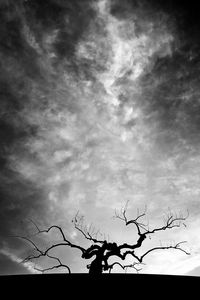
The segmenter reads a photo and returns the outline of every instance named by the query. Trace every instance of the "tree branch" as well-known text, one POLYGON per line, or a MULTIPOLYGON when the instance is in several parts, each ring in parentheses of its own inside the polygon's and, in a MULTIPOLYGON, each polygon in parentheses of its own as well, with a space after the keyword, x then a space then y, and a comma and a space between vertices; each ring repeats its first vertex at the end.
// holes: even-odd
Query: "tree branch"
MULTIPOLYGON (((144 257, 149 253, 155 250, 168 249, 177 249, 183 252, 188 255, 191 254, 186 251, 180 247, 181 244, 186 242, 185 241, 177 243, 176 245, 172 245, 164 247, 155 247, 149 250, 140 257, 135 254, 134 250, 141 247, 143 243, 147 236, 160 231, 164 231, 168 229, 177 228, 175 227, 180 227, 183 222, 187 219, 189 214, 187 210, 187 216, 183 216, 180 212, 179 215, 172 213, 169 209, 169 213, 166 216, 165 223, 164 225, 154 229, 150 230, 145 224, 138 221, 140 218, 144 217, 146 213, 146 208, 143 213, 140 213, 138 209, 137 218, 128 220, 126 215, 127 211, 128 201, 125 206, 121 211, 121 213, 117 213, 115 210, 115 217, 125 222, 126 226, 130 224, 134 224, 136 226, 138 233, 139 237, 136 243, 134 244, 129 244, 125 243, 121 245, 117 246, 120 251, 124 249, 130 249, 133 251, 127 250, 129 251, 125 251, 122 255, 121 253, 115 254, 123 260, 125 259, 127 255, 131 255, 135 258, 141 263, 142 262, 144 257), (141 230, 142 228, 144 231, 143 233, 141 230)), ((113 254, 109 255, 107 256, 111 256, 113 254)))
POLYGON ((136 251, 136 250, 142 246, 146 238, 152 234, 169 229, 180 227, 182 223, 185 227, 186 226, 184 222, 189 214, 184 216, 180 213, 178 215, 169 211, 166 215, 164 221, 164 225, 153 229, 149 229, 149 223, 145 224, 142 219, 146 214, 146 207, 142 214, 138 209, 136 218, 130 219, 127 218, 128 201, 123 209, 122 207, 120 214, 115 210, 115 217, 125 222, 126 227, 133 223, 136 226, 138 237, 135 243, 131 244, 125 243, 119 245, 114 242, 108 242, 104 236, 104 240, 97 238, 101 233, 95 229, 93 225, 88 226, 84 225, 83 217, 76 214, 75 218, 72 221, 75 227, 84 237, 86 239, 93 243, 91 246, 86 249, 69 241, 65 235, 61 227, 56 225, 52 225, 46 229, 41 230, 37 224, 31 220, 30 221, 36 229, 36 235, 44 233, 49 233, 52 229, 58 231, 62 238, 61 242, 56 243, 43 250, 29 237, 19 236, 14 236, 24 240, 31 244, 34 252, 26 257, 22 262, 26 262, 38 259, 45 256, 57 263, 52 267, 41 269, 37 267, 36 270, 43 272, 59 268, 66 268, 70 274, 71 271, 69 267, 61 262, 59 258, 50 254, 51 250, 61 246, 67 246, 72 248, 79 249, 82 253, 82 258, 87 259, 94 258, 91 264, 87 266, 90 270, 91 273, 109 271, 109 274, 116 264, 126 271, 129 268, 134 268, 137 272, 141 270, 136 266, 143 263, 143 259, 150 253, 157 250, 174 249, 181 251, 189 256, 190 253, 183 249, 181 246, 185 241, 180 242, 176 244, 172 244, 168 246, 162 246, 162 245, 154 247, 148 250, 143 254, 139 256, 136 251), (116 261, 111 264, 108 263, 109 258, 115 256, 119 258, 124 262, 128 255, 129 255, 136 261, 132 264, 124 264, 116 261))
POLYGON ((127 201, 124 207, 125 208, 122 208, 120 213, 115 210, 115 216, 116 218, 121 220, 124 221, 126 226, 131 225, 129 224, 133 224, 135 225, 137 229, 138 235, 140 235, 142 234, 141 229, 144 229, 142 230, 147 231, 146 226, 147 228, 148 224, 145 224, 141 222, 138 220, 146 215, 146 205, 144 212, 140 213, 138 209, 137 212, 137 217, 134 219, 128 220, 126 214, 127 214, 128 204, 129 201, 127 201))
MULTIPOLYGON (((30 221, 36 226, 37 230, 37 234, 46 233, 50 232, 53 229, 57 229, 61 234, 62 238, 65 243, 63 244, 64 243, 59 243, 55 245, 52 245, 49 249, 48 247, 49 250, 58 246, 63 246, 65 245, 70 246, 70 247, 79 249, 82 253, 85 252, 85 249, 82 247, 72 243, 67 239, 61 227, 56 225, 53 225, 49 227, 46 229, 41 230, 31 219, 30 221)), ((33 243, 32 244, 34 243, 30 240, 28 241, 33 243)), ((25 238, 25 239, 29 240, 26 238, 25 238)))
POLYGON ((119 265, 122 269, 126 270, 124 271, 126 272, 128 268, 132 268, 137 272, 141 271, 143 269, 141 268, 140 267, 139 269, 135 266, 141 264, 139 263, 134 262, 133 264, 126 265, 122 265, 122 264, 118 262, 114 262, 113 264, 109 265, 108 266, 109 272, 110 274, 114 266, 115 265, 119 265))
POLYGON ((79 216, 78 213, 77 213, 75 217, 72 221, 73 224, 74 222, 74 226, 85 238, 86 239, 92 242, 97 243, 103 244, 105 240, 106 239, 102 240, 98 239, 98 235, 100 234, 99 230, 95 231, 95 228, 91 225, 87 227, 88 226, 84 226, 83 221, 83 216, 79 216))
POLYGON ((175 249, 179 250, 183 252, 188 255, 189 255, 191 254, 179 246, 183 243, 186 243, 186 241, 181 241, 183 242, 180 242, 173 246, 174 245, 166 246, 155 247, 151 249, 146 252, 140 257, 139 261, 142 262, 144 257, 151 252, 157 250, 175 249))
POLYGON ((151 234, 159 231, 163 231, 167 229, 171 229, 176 227, 180 227, 183 222, 184 221, 188 218, 189 214, 188 210, 187 213, 187 215, 185 217, 180 213, 178 217, 177 214, 174 213, 174 215, 170 210, 166 217, 165 223, 167 223, 163 226, 159 227, 152 230, 147 230, 145 233, 145 235, 151 234))
POLYGON ((59 268, 66 268, 70 274, 71 272, 71 271, 69 267, 69 266, 66 265, 61 262, 60 259, 54 256, 47 254, 48 257, 52 259, 56 259, 54 260, 58 261, 58 264, 48 268, 42 269, 34 267, 34 269, 43 273, 47 271, 59 268))
POLYGON ((29 220, 33 223, 37 230, 37 234, 45 233, 49 233, 52 229, 57 229, 60 233, 62 237, 63 242, 60 242, 52 245, 45 250, 41 250, 30 238, 22 236, 11 236, 13 237, 22 239, 30 243, 33 247, 34 251, 36 251, 36 254, 32 254, 26 257, 22 262, 27 262, 33 260, 41 258, 39 257, 44 257, 46 256, 53 259, 58 261, 59 264, 47 269, 42 269, 34 268, 39 271, 44 271, 51 270, 55 268, 57 268, 64 267, 68 269, 69 273, 71 272, 69 267, 66 265, 61 263, 61 262, 58 258, 53 256, 49 254, 49 251, 55 248, 62 246, 69 246, 69 247, 78 249, 84 254, 86 250, 82 247, 78 245, 71 243, 66 237, 61 227, 54 225, 51 226, 46 229, 42 230, 31 220, 29 220))

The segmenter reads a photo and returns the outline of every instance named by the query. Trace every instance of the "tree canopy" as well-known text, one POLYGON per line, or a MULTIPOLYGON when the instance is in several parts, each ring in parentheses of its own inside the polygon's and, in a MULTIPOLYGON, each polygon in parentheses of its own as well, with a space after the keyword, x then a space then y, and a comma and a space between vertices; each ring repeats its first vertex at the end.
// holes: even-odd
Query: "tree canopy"
POLYGON ((188 216, 181 213, 178 214, 173 212, 169 209, 164 218, 162 226, 151 229, 149 224, 144 222, 144 218, 146 215, 146 208, 141 214, 138 209, 136 218, 127 218, 128 201, 125 206, 119 211, 115 210, 115 218, 123 222, 127 226, 135 226, 137 233, 137 240, 133 243, 123 243, 119 244, 115 242, 111 242, 107 239, 100 238, 101 236, 100 231, 95 229, 92 225, 88 226, 85 225, 83 216, 81 216, 78 212, 72 221, 76 230, 91 244, 87 247, 83 247, 70 241, 60 226, 56 225, 52 225, 46 229, 41 229, 35 222, 31 220, 32 223, 36 229, 36 235, 44 233, 48 233, 53 229, 58 231, 61 237, 61 241, 52 244, 44 250, 43 250, 34 242, 33 237, 17 236, 27 241, 32 247, 32 253, 25 258, 22 262, 33 262, 43 257, 47 257, 54 262, 53 266, 41 269, 35 266, 35 269, 42 272, 48 271, 60 268, 65 268, 67 272, 71 273, 70 267, 62 262, 59 257, 51 254, 51 250, 63 246, 71 247, 80 251, 82 259, 91 260, 91 263, 87 265, 90 274, 100 274, 106 272, 111 272, 116 264, 125 270, 131 268, 138 272, 144 262, 145 257, 154 251, 173 249, 181 251, 187 255, 191 254, 182 247, 186 241, 182 241, 171 243, 167 245, 157 245, 143 252, 143 254, 138 255, 137 250, 142 247, 146 238, 158 232, 165 231, 171 229, 178 228, 183 225, 186 226, 184 223, 188 216), (125 263, 127 256, 131 256, 132 262, 128 264, 125 263), (111 264, 110 259, 114 257, 116 259, 111 264))

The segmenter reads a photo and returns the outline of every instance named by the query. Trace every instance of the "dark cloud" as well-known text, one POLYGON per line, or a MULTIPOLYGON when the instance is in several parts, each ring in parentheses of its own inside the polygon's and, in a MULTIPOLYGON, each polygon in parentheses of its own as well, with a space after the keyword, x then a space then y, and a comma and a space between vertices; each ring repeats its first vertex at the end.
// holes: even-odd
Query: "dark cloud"
POLYGON ((149 10, 154 12, 158 11, 165 12, 173 16, 180 17, 176 19, 177 24, 184 24, 184 28, 190 30, 195 27, 199 25, 199 5, 198 1, 194 0, 190 1, 186 0, 169 0, 165 1, 159 0, 127 0, 123 1, 123 3, 119 0, 112 0, 111 13, 118 17, 123 17, 128 15, 126 14, 131 14, 134 10, 140 8, 138 7, 145 8, 149 8, 149 10))
POLYGON ((199 117, 200 106, 199 101, 199 96, 200 92, 199 85, 199 81, 200 41, 198 32, 200 28, 199 15, 199 8, 197 2, 179 1, 127 1, 123 2, 119 1, 113 1, 111 13, 119 19, 135 18, 136 28, 139 35, 142 32, 148 32, 148 25, 156 19, 155 26, 159 26, 158 18, 167 24, 167 28, 174 38, 171 44, 171 55, 160 55, 156 52, 152 60, 152 64, 150 69, 145 71, 140 82, 142 92, 139 97, 138 104, 146 114, 146 120, 151 124, 157 124, 157 138, 161 148, 166 147, 171 151, 177 151, 177 144, 179 150, 185 147, 193 150, 190 146, 195 146, 198 152, 199 142, 199 128, 200 124, 199 117))
POLYGON ((0 45, 1 55, 1 66, 4 72, 4 79, 7 75, 11 79, 17 79, 19 83, 23 82, 23 77, 27 76, 30 78, 37 78, 40 74, 40 69, 37 63, 37 54, 27 42, 25 38, 23 28, 24 30, 25 20, 23 13, 23 7, 20 3, 20 0, 18 3, 14 3, 14 1, 8 1, 7 4, 1 6, 0 14, 1 20, 1 27, 0 31, 1 39, 0 45))
POLYGON ((0 233, 6 237, 10 234, 16 234, 15 228, 16 230, 19 223, 23 221, 29 216, 36 217, 36 212, 40 214, 40 219, 47 214, 47 209, 44 204, 45 201, 43 192, 39 188, 35 187, 29 182, 24 180, 19 174, 12 171, 7 168, 1 172, 1 202, 0 200, 1 210, 0 214, 1 220, 1 228, 0 233))
POLYGON ((41 189, 28 180, 24 179, 15 169, 14 165, 10 161, 11 156, 16 155, 28 155, 25 145, 30 139, 37 135, 37 124, 30 124, 24 117, 24 111, 33 105, 32 93, 34 86, 37 93, 37 100, 35 106, 40 109, 45 108, 45 102, 48 96, 48 72, 42 65, 42 61, 47 54, 44 41, 45 35, 51 35, 56 29, 57 35, 52 45, 52 51, 55 52, 55 62, 58 63, 64 58, 72 61, 76 44, 89 24, 93 15, 93 11, 91 7, 91 1, 48 1, 1 1, 0 8, 0 61, 0 99, 1 103, 0 126, 0 133, 1 147, 0 152, 1 174, 1 180, 0 184, 1 192, 1 234, 10 234, 19 220, 23 219, 37 211, 41 211, 41 216, 45 214, 46 207, 43 193, 41 189))
POLYGON ((24 6, 24 14, 28 25, 34 34, 36 39, 39 44, 43 43, 44 34, 56 31, 56 38, 52 45, 55 53, 54 66, 60 63, 63 63, 63 60, 68 60, 68 65, 71 66, 70 70, 75 72, 75 73, 79 72, 79 67, 76 63, 74 55, 76 45, 84 33, 87 29, 95 15, 94 9, 92 7, 92 1, 88 0, 81 1, 77 0, 73 1, 55 1, 51 0, 47 1, 41 1, 27 1, 24 6))
POLYGON ((168 130, 171 137, 177 140, 177 138, 190 144, 198 145, 199 141, 198 134, 200 125, 199 118, 200 105, 199 104, 199 97, 200 91, 198 83, 199 79, 199 62, 197 57, 184 53, 180 47, 178 50, 173 53, 171 57, 157 59, 153 69, 143 78, 142 85, 144 93, 141 100, 146 108, 147 115, 154 111, 153 122, 157 121, 159 122, 160 130, 168 130))

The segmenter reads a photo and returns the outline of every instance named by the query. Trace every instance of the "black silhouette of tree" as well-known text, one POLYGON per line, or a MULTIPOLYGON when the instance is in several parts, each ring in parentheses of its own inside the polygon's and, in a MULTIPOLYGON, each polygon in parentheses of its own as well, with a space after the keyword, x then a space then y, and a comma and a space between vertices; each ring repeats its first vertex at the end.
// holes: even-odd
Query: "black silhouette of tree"
POLYGON ((149 223, 146 224, 142 221, 146 214, 146 208, 141 214, 138 209, 136 218, 128 219, 127 216, 128 201, 125 206, 119 211, 115 211, 115 218, 123 221, 126 226, 134 226, 137 231, 138 238, 136 242, 132 244, 125 243, 119 244, 115 242, 109 242, 107 238, 102 239, 98 238, 103 235, 91 225, 87 227, 84 223, 84 218, 77 213, 72 221, 76 230, 87 240, 92 244, 86 248, 73 243, 68 239, 60 226, 54 225, 42 230, 31 220, 37 230, 36 234, 48 233, 54 229, 60 233, 62 241, 51 245, 44 250, 40 249, 32 239, 24 236, 16 236, 25 240, 31 244, 33 248, 33 252, 24 259, 23 262, 28 262, 36 260, 42 257, 47 257, 53 260, 56 264, 51 267, 42 269, 35 267, 36 270, 43 272, 59 268, 66 268, 69 273, 71 273, 70 267, 67 265, 62 263, 59 258, 51 254, 51 250, 63 246, 65 246, 77 249, 81 252, 81 257, 87 260, 92 259, 92 262, 87 266, 90 274, 100 274, 104 272, 111 272, 116 264, 126 271, 129 268, 133 268, 136 272, 140 271, 145 257, 153 251, 162 250, 173 249, 181 251, 188 255, 190 254, 181 245, 187 241, 182 241, 177 243, 173 243, 165 246, 161 244, 159 246, 153 247, 148 250, 141 255, 137 255, 137 250, 142 246, 146 238, 158 232, 180 227, 182 225, 186 226, 184 222, 189 215, 183 216, 182 212, 178 214, 174 213, 169 209, 164 218, 164 224, 161 226, 150 230, 149 223), (129 255, 134 261, 130 264, 122 264, 129 255), (114 263, 109 263, 110 257, 115 257, 116 259, 114 263))

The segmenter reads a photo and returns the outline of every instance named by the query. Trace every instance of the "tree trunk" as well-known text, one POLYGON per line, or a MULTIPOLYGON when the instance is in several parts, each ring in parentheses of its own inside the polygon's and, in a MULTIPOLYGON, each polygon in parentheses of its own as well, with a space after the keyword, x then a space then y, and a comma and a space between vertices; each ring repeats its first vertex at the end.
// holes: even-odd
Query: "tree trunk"
POLYGON ((102 260, 98 258, 95 258, 92 262, 90 266, 89 273, 90 274, 96 275, 104 273, 103 272, 102 260))

